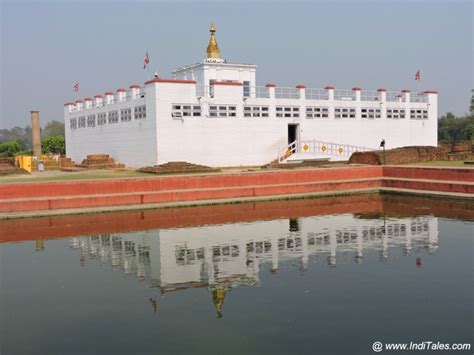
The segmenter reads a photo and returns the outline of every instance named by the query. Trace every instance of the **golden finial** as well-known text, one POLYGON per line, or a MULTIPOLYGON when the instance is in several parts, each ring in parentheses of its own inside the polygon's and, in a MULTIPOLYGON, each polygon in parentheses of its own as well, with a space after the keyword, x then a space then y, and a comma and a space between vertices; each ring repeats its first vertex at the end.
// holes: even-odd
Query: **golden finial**
POLYGON ((213 290, 213 302, 215 306, 217 313, 217 318, 221 318, 223 317, 222 312, 222 307, 223 305, 226 292, 225 289, 220 288, 216 288, 218 289, 213 290))
POLYGON ((208 58, 220 58, 220 50, 216 41, 215 36, 216 28, 214 24, 211 24, 210 31, 211 34, 208 46, 207 48, 207 52, 208 58))

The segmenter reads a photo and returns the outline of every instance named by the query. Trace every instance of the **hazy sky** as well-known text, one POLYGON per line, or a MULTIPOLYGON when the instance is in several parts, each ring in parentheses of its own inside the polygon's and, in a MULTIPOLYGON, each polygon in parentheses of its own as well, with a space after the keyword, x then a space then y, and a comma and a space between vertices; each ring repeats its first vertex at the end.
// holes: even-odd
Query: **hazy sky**
POLYGON ((63 103, 75 98, 72 87, 76 81, 80 82, 80 98, 135 84, 142 84, 146 79, 143 63, 144 52, 149 51, 151 68, 163 77, 171 77, 171 69, 205 59, 210 23, 215 21, 222 57, 230 62, 258 64, 257 81, 261 86, 270 81, 280 86, 292 86, 302 82, 308 87, 323 87, 330 84, 338 88, 351 88, 356 85, 366 89, 386 88, 393 91, 408 88, 419 90, 419 84, 414 79, 415 71, 421 70, 423 89, 437 89, 439 93, 439 114, 449 111, 461 114, 467 111, 473 82, 473 1, 418 1, 277 1, 215 1, 209 2, 187 1, 37 1, 1 0, 1 75, 0 128, 29 125, 31 109, 40 109, 42 124, 53 119, 63 120, 63 103))

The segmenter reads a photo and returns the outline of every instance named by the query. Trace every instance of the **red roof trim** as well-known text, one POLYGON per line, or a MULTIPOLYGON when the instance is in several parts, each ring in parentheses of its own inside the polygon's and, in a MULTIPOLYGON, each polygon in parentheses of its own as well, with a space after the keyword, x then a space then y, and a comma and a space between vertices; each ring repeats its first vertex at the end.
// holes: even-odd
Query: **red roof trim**
POLYGON ((126 92, 126 89, 122 88, 120 88, 116 90, 118 91, 116 92, 126 92))
POLYGON ((264 86, 268 88, 272 87, 276 87, 276 84, 272 83, 268 83, 264 86))
POLYGON ((424 94, 438 94, 438 91, 434 90, 427 90, 422 92, 424 94))
POLYGON ((89 97, 87 97, 83 100, 86 101, 92 101, 93 99, 89 97))
POLYGON ((113 92, 106 92, 105 94, 106 96, 110 95, 114 95, 113 92))
POLYGON ((216 82, 211 82, 210 85, 216 85, 233 86, 242 86, 242 83, 238 82, 224 82, 214 81, 216 82))
POLYGON ((96 95, 93 97, 98 98, 103 98, 103 96, 101 95, 96 95))
POLYGON ((63 105, 66 106, 75 105, 75 103, 73 102, 67 102, 63 105))
POLYGON ((140 89, 139 88, 141 87, 139 85, 135 84, 133 85, 132 85, 129 87, 133 89, 134 88, 140 89))
POLYGON ((376 90, 379 92, 384 92, 388 91, 384 88, 380 88, 376 90))
POLYGON ((192 80, 184 80, 166 79, 156 78, 145 82, 145 85, 153 83, 168 83, 187 84, 196 84, 196 81, 192 80))
POLYGON ((353 87, 352 90, 355 91, 360 91, 363 90, 359 87, 353 87))
POLYGON ((410 93, 411 91, 407 89, 404 89, 400 91, 403 93, 410 93))
POLYGON ((323 89, 328 90, 333 90, 336 89, 332 86, 327 86, 323 89))
POLYGON ((299 84, 295 86, 297 87, 295 88, 300 89, 304 89, 307 87, 303 84, 299 84))
POLYGON ((80 100, 76 100, 75 103, 78 104, 76 103, 81 103, 84 101, 80 100))

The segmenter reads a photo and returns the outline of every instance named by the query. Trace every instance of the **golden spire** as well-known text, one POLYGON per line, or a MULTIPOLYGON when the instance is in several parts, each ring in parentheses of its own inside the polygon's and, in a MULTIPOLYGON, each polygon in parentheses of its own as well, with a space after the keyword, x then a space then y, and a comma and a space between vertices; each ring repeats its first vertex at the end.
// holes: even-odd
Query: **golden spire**
POLYGON ((213 302, 215 306, 217 313, 217 318, 221 318, 223 317, 222 312, 222 307, 223 305, 226 292, 225 289, 221 288, 216 288, 218 289, 213 290, 213 302))
POLYGON ((209 42, 207 49, 207 57, 210 58, 220 58, 220 50, 216 41, 215 36, 216 28, 214 24, 211 24, 210 32, 211 34, 209 42))

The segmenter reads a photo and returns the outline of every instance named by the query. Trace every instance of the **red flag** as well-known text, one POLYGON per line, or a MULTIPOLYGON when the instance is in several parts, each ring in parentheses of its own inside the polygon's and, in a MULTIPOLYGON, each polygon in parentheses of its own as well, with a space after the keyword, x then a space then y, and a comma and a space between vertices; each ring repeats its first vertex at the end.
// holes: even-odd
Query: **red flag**
POLYGON ((74 92, 79 92, 79 83, 75 83, 77 84, 74 84, 73 89, 74 92))
POLYGON ((420 80, 421 79, 420 70, 418 70, 415 75, 415 80, 420 80))
POLYGON ((149 63, 149 59, 148 52, 146 52, 144 59, 144 65, 143 69, 145 69, 149 63))

